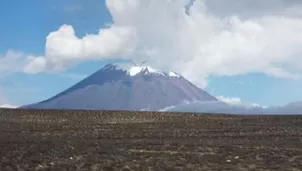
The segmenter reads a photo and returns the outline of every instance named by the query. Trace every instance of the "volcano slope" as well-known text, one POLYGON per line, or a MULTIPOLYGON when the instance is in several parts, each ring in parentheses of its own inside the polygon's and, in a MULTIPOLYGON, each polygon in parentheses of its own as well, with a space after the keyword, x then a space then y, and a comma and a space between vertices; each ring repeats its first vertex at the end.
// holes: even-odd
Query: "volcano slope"
POLYGON ((298 170, 302 168, 302 116, 244 116, 222 115, 208 115, 173 113, 104 111, 31 110, 0 109, 0 116, 0 170, 8 171, 13 170, 51 170, 55 171, 62 170, 74 171, 79 170, 111 170, 152 170, 156 171, 165 170, 280 170, 298 170))

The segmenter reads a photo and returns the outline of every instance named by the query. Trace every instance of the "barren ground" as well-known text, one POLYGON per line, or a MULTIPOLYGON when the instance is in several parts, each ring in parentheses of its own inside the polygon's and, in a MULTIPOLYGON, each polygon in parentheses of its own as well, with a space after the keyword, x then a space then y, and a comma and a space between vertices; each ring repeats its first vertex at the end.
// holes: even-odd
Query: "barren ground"
POLYGON ((243 170, 264 170, 297 171, 302 169, 302 116, 243 116, 221 115, 206 115, 171 113, 140 112, 72 111, 40 110, 16 110, 0 109, 0 171, 21 170, 50 170, 57 171, 64 170, 68 171, 87 170, 97 171, 102 170, 106 171, 125 170, 152 170, 156 171, 167 170, 243 170))

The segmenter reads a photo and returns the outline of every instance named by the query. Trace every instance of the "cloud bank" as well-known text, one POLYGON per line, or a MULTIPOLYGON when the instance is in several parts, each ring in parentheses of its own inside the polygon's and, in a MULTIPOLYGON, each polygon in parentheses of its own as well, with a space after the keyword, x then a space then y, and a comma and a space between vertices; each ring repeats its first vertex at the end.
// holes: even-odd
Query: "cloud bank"
POLYGON ((238 97, 231 97, 217 96, 216 98, 221 101, 231 105, 237 105, 242 103, 241 99, 238 97))
POLYGON ((252 107, 261 108, 267 108, 266 106, 262 106, 262 105, 255 103, 248 103, 241 100, 241 98, 237 97, 230 97, 220 96, 215 97, 222 102, 223 102, 232 106, 239 106, 247 108, 254 108, 252 107))
POLYGON ((150 64, 156 67, 167 68, 180 73, 203 88, 206 84, 206 80, 209 75, 234 75, 259 72, 278 77, 295 79, 299 78, 302 68, 302 20, 301 16, 302 6, 296 1, 274 0, 265 1, 256 0, 252 2, 248 0, 236 1, 232 0, 222 1, 215 0, 211 1, 207 0, 154 0, 150 1, 136 0, 107 0, 106 4, 114 22, 106 28, 101 28, 98 34, 88 34, 81 38, 76 36, 74 28, 70 25, 64 25, 49 34, 46 39, 44 56, 29 56, 29 62, 23 70, 28 73, 46 72, 56 70, 61 71, 82 61, 99 60, 114 58, 132 59, 136 61, 148 60, 150 64), (226 3, 230 6, 229 10, 224 10, 226 3))
POLYGON ((18 106, 7 104, 2 104, 4 105, 0 105, 0 108, 12 108, 10 109, 18 108, 18 106))

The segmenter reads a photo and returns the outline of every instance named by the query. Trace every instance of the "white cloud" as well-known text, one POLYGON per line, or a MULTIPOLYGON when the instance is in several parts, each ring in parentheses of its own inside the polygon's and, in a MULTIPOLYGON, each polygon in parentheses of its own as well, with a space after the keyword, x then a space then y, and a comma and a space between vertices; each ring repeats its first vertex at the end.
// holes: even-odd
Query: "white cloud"
POLYGON ((245 107, 249 108, 247 107, 255 107, 268 108, 265 106, 263 106, 257 103, 250 103, 242 101, 242 99, 238 97, 229 97, 221 96, 217 96, 216 98, 221 101, 233 106, 238 106, 245 107))
POLYGON ((235 0, 223 0, 225 1, 217 0, 204 0, 207 6, 216 14, 221 16, 230 15, 239 15, 245 17, 255 16, 270 15, 274 15, 297 16, 301 16, 301 1, 299 0, 264 0, 266 1, 260 0, 239 0, 241 1, 235 0), (228 8, 224 7, 228 6, 228 8), (231 4, 233 5, 228 5, 231 4))
POLYGON ((242 102, 240 98, 238 97, 231 97, 217 96, 216 98, 221 101, 231 105, 238 105, 242 104, 242 102))
MULTIPOLYGON (((107 6, 113 18, 113 24, 107 28, 102 28, 97 35, 87 35, 82 38, 76 37, 73 27, 68 25, 64 25, 56 31, 49 34, 46 40, 45 55, 41 57, 31 57, 29 65, 25 68, 26 72, 34 73, 52 70, 62 70, 78 62, 86 60, 96 60, 112 58, 129 58, 142 61, 147 60, 156 67, 162 67, 169 68, 182 74, 192 81, 204 87, 208 75, 235 75, 253 72, 260 72, 277 77, 290 78, 299 78, 302 70, 302 48, 302 18, 296 18, 291 15, 283 14, 293 6, 288 6, 279 13, 274 12, 240 16, 240 12, 226 14, 222 16, 218 15, 201 0, 195 0, 186 13, 185 7, 191 0, 154 0, 150 1, 134 0, 106 0, 107 6)), ((268 3, 274 4, 275 0, 268 3)), ((297 7, 302 10, 302 5, 297 7)))
POLYGON ((0 105, 0 108, 18 108, 18 106, 7 104, 2 104, 4 105, 0 105))
POLYGON ((62 25, 60 29, 51 33, 47 36, 46 43, 45 56, 34 57, 32 56, 29 57, 30 63, 26 66, 24 71, 28 73, 33 73, 40 72, 48 70, 62 70, 71 65, 75 63, 80 62, 86 60, 91 60, 108 58, 114 56, 121 55, 125 55, 130 52, 132 46, 130 40, 133 40, 132 29, 126 26, 125 27, 113 26, 109 28, 105 28, 100 30, 99 34, 95 35, 89 34, 81 38, 76 37, 73 27, 69 25, 62 25))

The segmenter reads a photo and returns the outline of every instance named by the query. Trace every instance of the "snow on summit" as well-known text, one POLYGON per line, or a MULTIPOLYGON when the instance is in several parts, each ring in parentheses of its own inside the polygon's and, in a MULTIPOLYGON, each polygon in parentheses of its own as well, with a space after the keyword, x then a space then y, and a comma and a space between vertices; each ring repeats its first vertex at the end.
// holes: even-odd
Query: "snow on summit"
POLYGON ((170 71, 169 74, 170 77, 181 77, 179 75, 174 72, 170 71))
POLYGON ((102 68, 104 69, 102 70, 112 70, 110 69, 121 70, 126 71, 128 75, 132 76, 136 76, 137 74, 152 75, 160 75, 164 76, 175 77, 179 78, 180 76, 180 75, 174 72, 170 71, 166 71, 158 69, 156 69, 150 66, 144 65, 138 65, 131 63, 121 63, 119 64, 108 64, 102 68))
POLYGON ((131 67, 128 71, 127 69, 127 74, 128 72, 130 76, 134 76, 141 72, 142 68, 140 67, 139 67, 133 66, 135 67, 131 67))
POLYGON ((131 67, 131 68, 127 70, 127 72, 130 76, 134 76, 140 73, 148 74, 152 74, 153 72, 153 74, 164 75, 164 73, 160 71, 158 71, 149 66, 135 66, 131 67))

